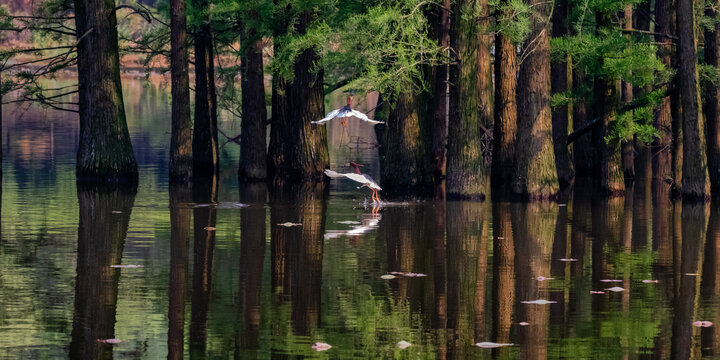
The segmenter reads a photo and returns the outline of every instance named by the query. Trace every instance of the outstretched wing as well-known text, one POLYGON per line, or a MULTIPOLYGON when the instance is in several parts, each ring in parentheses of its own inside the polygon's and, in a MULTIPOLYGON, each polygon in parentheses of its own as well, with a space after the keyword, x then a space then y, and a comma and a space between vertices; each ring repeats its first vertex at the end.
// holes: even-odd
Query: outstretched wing
POLYGON ((352 173, 338 173, 334 171, 329 169, 325 169, 324 173, 329 177, 333 178, 344 177, 357 182, 366 186, 371 187, 374 183, 366 178, 365 175, 352 173))
POLYGON ((373 124, 373 125, 377 124, 381 124, 385 123, 383 121, 379 121, 373 120, 368 118, 367 115, 361 112, 356 110, 354 110, 350 111, 351 115, 356 117, 363 121, 373 124))
POLYGON ((322 124, 331 120, 337 116, 342 109, 337 109, 328 113, 323 119, 316 121, 311 121, 311 124, 322 124))

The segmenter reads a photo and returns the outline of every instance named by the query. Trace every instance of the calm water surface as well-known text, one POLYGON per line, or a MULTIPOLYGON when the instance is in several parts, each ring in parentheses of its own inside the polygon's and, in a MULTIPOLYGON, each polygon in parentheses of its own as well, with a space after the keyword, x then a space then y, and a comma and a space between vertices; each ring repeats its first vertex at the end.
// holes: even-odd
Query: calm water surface
MULTIPOLYGON (((280 188, 236 183, 237 144, 222 147, 222 173, 217 182, 197 182, 193 187, 169 188, 166 181, 169 140, 169 97, 164 87, 125 79, 125 98, 133 144, 140 166, 140 183, 136 192, 103 192, 75 186, 74 163, 78 124, 71 116, 44 109, 4 108, 3 167, 0 251, 0 358, 287 358, 304 357, 345 358, 694 358, 720 356, 720 277, 720 212, 711 206, 675 204, 654 198, 650 182, 640 179, 625 198, 602 200, 588 198, 588 191, 579 184, 566 205, 422 201, 395 202, 376 211, 364 204, 369 195, 346 183, 300 184, 280 188), (429 276, 384 280, 379 277, 392 271, 421 273, 429 276), (488 341, 515 345, 497 349, 480 349, 473 344, 488 341), (310 346, 317 341, 332 344, 331 350, 317 354, 310 346), (718 324, 703 329, 692 326, 699 319, 718 324), (414 345, 402 351, 395 344, 402 339, 414 345), (539 299, 553 302, 547 305, 522 303, 539 299), (121 339, 119 345, 98 342, 104 339, 121 339), (303 224, 295 227, 277 226, 286 222, 303 224), (139 265, 131 268, 114 268, 110 265, 139 265)), ((374 149, 339 147, 340 128, 331 128, 333 168, 353 159, 366 165, 365 170, 376 177, 380 172, 374 149)), ((350 135, 372 143, 372 129, 351 122, 350 135)), ((239 133, 239 120, 225 119, 220 127, 229 135, 239 133)))

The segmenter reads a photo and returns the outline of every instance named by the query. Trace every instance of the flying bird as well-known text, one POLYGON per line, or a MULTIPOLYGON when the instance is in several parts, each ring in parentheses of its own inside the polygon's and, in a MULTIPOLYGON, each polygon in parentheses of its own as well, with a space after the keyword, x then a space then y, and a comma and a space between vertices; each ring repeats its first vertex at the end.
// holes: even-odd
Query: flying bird
POLYGON ((347 104, 341 108, 333 110, 327 114, 324 118, 317 121, 311 121, 312 124, 323 124, 332 120, 338 118, 342 119, 341 125, 345 127, 347 122, 346 118, 355 117, 361 120, 369 123, 374 125, 379 124, 383 124, 383 121, 379 121, 373 120, 368 118, 366 114, 356 110, 353 110, 350 105, 351 98, 350 95, 347 99, 347 104))
POLYGON ((325 174, 329 177, 334 178, 344 177, 362 184, 357 188, 368 187, 373 191, 372 196, 373 203, 378 202, 376 203, 381 203, 378 193, 382 188, 374 182, 374 181, 370 176, 366 174, 362 174, 358 168, 363 165, 352 162, 348 164, 355 170, 355 173, 338 173, 332 170, 328 169, 325 170, 325 174))

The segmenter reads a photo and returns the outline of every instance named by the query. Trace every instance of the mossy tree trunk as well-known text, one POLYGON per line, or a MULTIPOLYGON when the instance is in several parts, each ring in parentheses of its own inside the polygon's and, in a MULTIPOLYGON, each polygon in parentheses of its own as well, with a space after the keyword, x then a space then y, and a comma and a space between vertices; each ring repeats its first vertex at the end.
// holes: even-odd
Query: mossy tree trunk
POLYGON ((559 189, 552 135, 552 121, 550 103, 551 82, 550 77, 550 53, 547 21, 550 14, 551 6, 545 2, 538 0, 533 0, 530 4, 534 6, 531 18, 531 32, 523 47, 529 52, 520 66, 517 91, 518 105, 518 125, 516 149, 517 162, 513 176, 512 185, 513 193, 530 198, 548 198, 556 194, 559 189))
MULTIPOLYGON (((567 105, 563 105, 552 108, 552 128, 554 151, 559 184, 562 187, 569 185, 573 175, 570 160, 570 156, 567 143, 569 115, 569 110, 567 105)), ((555 2, 552 17, 552 37, 562 37, 568 35, 568 14, 569 8, 567 0, 559 0, 555 2)), ((553 94, 561 94, 566 92, 568 88, 568 65, 566 60, 556 62, 551 65, 551 86, 553 94)))
MULTIPOLYGON (((720 90, 714 82, 709 81, 707 91, 705 95, 704 113, 707 124, 707 149, 708 171, 711 187, 712 196, 716 198, 720 195, 720 90)), ((718 31, 720 31, 720 27, 716 24, 714 28, 705 30, 704 34, 705 46, 705 60, 706 64, 716 68, 720 67, 718 36, 718 31)), ((720 3, 715 0, 715 6, 706 8, 705 13, 707 17, 712 18, 717 17, 717 11, 715 10, 720 3)))
POLYGON ((257 38, 255 30, 247 28, 248 24, 244 24, 245 28, 243 32, 245 41, 249 42, 241 59, 242 114, 241 135, 241 148, 239 170, 239 177, 243 180, 264 180, 267 176, 267 157, 266 153, 267 115, 265 103, 264 74, 263 70, 262 39, 257 38))
POLYGON ((486 191, 484 171, 485 167, 481 150, 480 135, 480 114, 477 109, 483 104, 478 104, 479 97, 478 74, 479 70, 478 57, 478 29, 475 18, 467 14, 473 14, 480 5, 479 1, 475 0, 454 1, 452 9, 452 15, 451 46, 456 57, 454 62, 450 67, 450 119, 448 133, 448 157, 446 187, 448 197, 473 198, 484 198, 486 191))
POLYGON ((698 78, 697 74, 696 41, 695 37, 693 4, 693 0, 678 0, 677 7, 678 45, 679 66, 677 75, 679 79, 679 90, 682 107, 683 153, 682 171, 683 175, 681 190, 684 197, 700 199, 710 194, 704 133, 704 122, 699 109, 700 103, 698 78))
POLYGON ((386 146, 384 162, 382 164, 382 186, 386 193, 404 194, 415 191, 424 191, 431 182, 430 166, 426 155, 431 145, 427 139, 428 125, 421 107, 426 100, 426 94, 415 91, 399 94, 394 106, 390 112, 387 123, 386 146))
POLYGON ((478 69, 477 76, 478 98, 477 103, 479 114, 479 124, 481 127, 481 136, 485 131, 493 128, 494 115, 493 99, 494 95, 493 80, 493 69, 491 61, 491 48, 493 41, 492 29, 490 22, 491 17, 489 5, 487 0, 477 0, 478 13, 480 18, 479 26, 476 32, 477 50, 477 59, 478 69))
MULTIPOLYGON (((577 130, 585 126, 590 119, 588 119, 588 107, 586 101, 585 91, 581 91, 586 87, 594 87, 593 79, 586 76, 583 68, 573 66, 572 73, 573 92, 580 94, 574 101, 572 118, 573 124, 573 130, 577 130)), ((580 137, 573 142, 573 159, 576 176, 581 177, 588 177, 592 176, 597 165, 597 157, 596 152, 592 144, 592 136, 588 134, 580 137)))
MULTIPOLYGON (((621 143, 622 163, 625 181, 633 180, 635 176, 634 161, 635 156, 634 139, 625 139, 621 143)), ((630 38, 630 33, 633 29, 633 5, 626 5, 623 14, 623 29, 629 33, 625 37, 630 38)), ((621 99, 622 103, 627 104, 631 103, 633 100, 633 86, 631 83, 623 81, 621 99)))
MULTIPOLYGON (((432 147, 434 166, 433 170, 435 179, 438 179, 445 175, 446 167, 446 150, 448 130, 448 64, 442 64, 435 67, 435 74, 433 94, 434 109, 433 130, 433 140, 432 147)), ((442 7, 438 7, 439 14, 437 22, 436 34, 439 46, 443 49, 448 49, 450 45, 450 12, 451 0, 442 0, 442 7)))
MULTIPOLYGON (((652 157, 653 177, 656 183, 664 181, 673 178, 671 165, 672 133, 672 124, 671 101, 669 96, 665 96, 662 100, 655 112, 654 119, 654 125, 659 133, 659 137, 655 139, 652 145, 652 157)), ((655 41, 659 43, 657 55, 662 63, 667 67, 672 67, 672 47, 671 38, 662 34, 669 34, 672 20, 671 0, 655 0, 655 20, 657 24, 655 28, 655 41)))
POLYGON ((189 65, 186 44, 187 30, 186 21, 186 0, 171 0, 171 51, 170 60, 171 71, 172 121, 170 155, 169 174, 170 182, 187 182, 191 179, 193 163, 192 152, 192 122, 190 104, 190 95, 188 69, 189 65))
POLYGON ((76 170, 78 181, 93 183, 136 183, 138 174, 137 164, 133 151, 126 121, 120 75, 117 23, 114 0, 74 0, 75 21, 78 44, 77 49, 79 96, 80 135, 77 156, 76 170))
MULTIPOLYGON (((193 169, 195 177, 207 177, 217 173, 219 167, 217 119, 217 103, 215 83, 213 37, 210 27, 208 18, 195 30, 194 40, 195 62, 195 100, 194 123, 192 149, 193 153, 193 169)), ((208 0, 194 0, 193 7, 199 11, 208 11, 208 0)))
MULTIPOLYGON (((620 146, 617 140, 606 142, 606 136, 608 135, 610 127, 616 121, 617 113, 618 95, 617 80, 612 78, 605 77, 595 78, 594 86, 596 99, 595 100, 595 114, 601 118, 601 124, 594 129, 593 134, 593 144, 599 153, 598 159, 599 165, 599 190, 608 195, 621 195, 624 191, 624 177, 622 169, 620 146)), ((604 28, 608 28, 612 26, 610 14, 599 12, 595 14, 598 32, 604 28)))
MULTIPOLYGON (((516 160, 515 155, 515 144, 517 128, 517 101, 516 97, 517 75, 517 55, 515 45, 510 37, 502 33, 497 33, 495 37, 495 82, 493 147, 492 168, 492 177, 493 187, 501 187, 510 181, 516 160)), ((500 14, 499 17, 509 19, 510 14, 500 14)))

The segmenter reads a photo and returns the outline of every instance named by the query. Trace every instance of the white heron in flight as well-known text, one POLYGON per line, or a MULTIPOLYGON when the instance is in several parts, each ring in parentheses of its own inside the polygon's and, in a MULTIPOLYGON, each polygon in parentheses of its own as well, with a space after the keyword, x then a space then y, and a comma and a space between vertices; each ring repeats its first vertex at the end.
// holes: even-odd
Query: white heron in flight
POLYGON ((347 96, 347 104, 341 108, 332 111, 327 114, 324 118, 317 121, 311 121, 312 124, 323 124, 336 118, 342 119, 341 125, 345 127, 347 122, 346 118, 355 117, 365 122, 367 122, 373 125, 379 124, 383 124, 383 121, 378 121, 368 118, 366 114, 351 108, 350 104, 352 96, 347 96))
POLYGON ((332 170, 328 169, 325 170, 325 174, 329 177, 334 178, 344 177, 362 184, 357 188, 368 187, 373 191, 372 196, 373 203, 381 203, 378 193, 382 188, 374 182, 374 181, 370 176, 366 174, 362 174, 358 168, 363 165, 352 162, 348 164, 355 170, 355 173, 338 173, 332 170))

